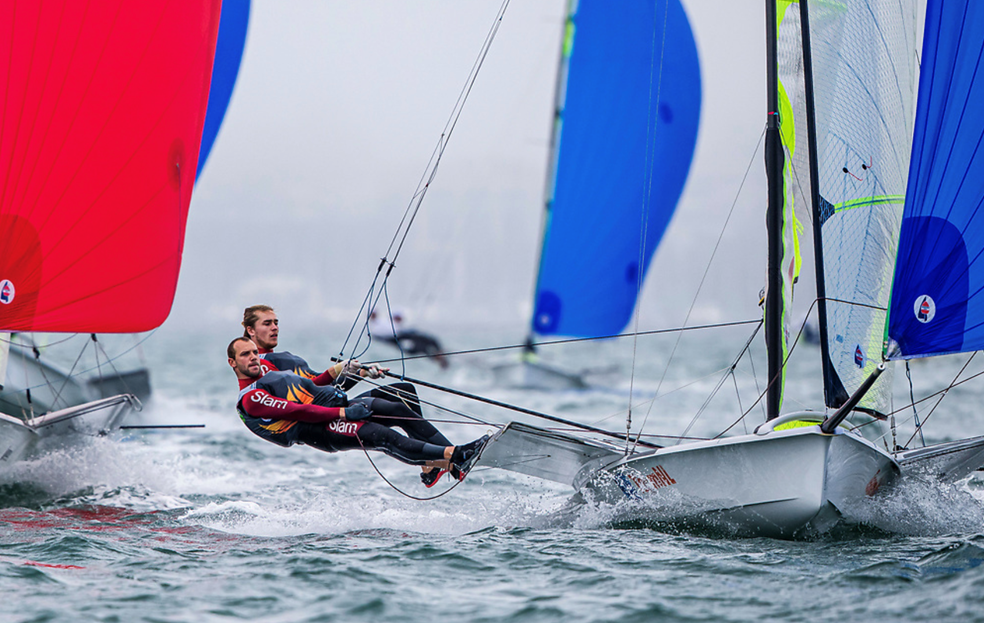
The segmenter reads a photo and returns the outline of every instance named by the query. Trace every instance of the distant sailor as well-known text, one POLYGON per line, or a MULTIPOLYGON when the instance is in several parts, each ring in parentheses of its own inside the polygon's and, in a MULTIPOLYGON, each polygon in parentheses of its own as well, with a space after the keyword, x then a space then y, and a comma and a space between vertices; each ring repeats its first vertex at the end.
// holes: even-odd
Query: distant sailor
POLYGON ((240 390, 237 411, 250 431, 268 441, 286 447, 299 443, 330 452, 355 449, 381 451, 405 463, 424 466, 428 470, 421 475, 423 483, 430 488, 447 470, 460 480, 464 478, 485 441, 485 437, 461 446, 453 446, 431 423, 403 404, 363 395, 350 401, 342 390, 334 386, 318 386, 311 379, 288 372, 262 370, 257 346, 248 338, 238 337, 227 346, 228 362, 239 380, 240 390), (392 431, 391 426, 401 427, 408 436, 392 431))
POLYGON ((394 310, 391 315, 374 310, 370 315, 369 326, 369 331, 374 340, 378 340, 399 347, 404 354, 411 355, 424 355, 438 363, 441 368, 447 368, 448 362, 442 351, 442 347, 435 337, 404 325, 405 315, 400 311, 394 310))

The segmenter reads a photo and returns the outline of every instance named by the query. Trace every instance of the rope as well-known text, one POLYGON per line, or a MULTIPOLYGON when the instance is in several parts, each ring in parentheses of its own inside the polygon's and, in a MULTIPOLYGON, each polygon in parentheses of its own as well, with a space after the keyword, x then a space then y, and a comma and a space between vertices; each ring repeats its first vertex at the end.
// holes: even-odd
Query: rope
POLYGON ((741 416, 712 439, 720 438, 745 418, 766 395, 774 382, 778 382, 790 358, 796 349, 811 312, 820 299, 815 299, 812 303, 789 350, 780 367, 780 370, 774 378, 768 380, 767 386, 752 405, 740 415, 741 416))
MULTIPOLYGON (((364 326, 368 328, 369 316, 376 307, 386 283, 419 211, 427 191, 434 180, 442 157, 454 131, 483 64, 497 33, 510 0, 503 0, 484 42, 434 149, 416 190, 406 208, 368 290, 366 297, 357 313, 346 339, 339 351, 339 356, 343 357, 349 342, 359 323, 362 312, 366 311, 364 326), (388 267, 382 278, 381 291, 372 298, 384 268, 388 267)), ((360 338, 356 338, 351 352, 357 351, 360 338)))
MULTIPOLYGON (((736 208, 738 199, 741 194, 766 132, 765 125, 758 140, 734 199, 707 264, 683 322, 685 328, 706 280, 712 264, 719 248, 730 220, 736 208)), ((681 335, 680 332, 658 382, 654 395, 654 400, 648 409, 640 428, 641 432, 645 426, 654 403, 680 344, 681 335)))
POLYGON ((914 432, 905 444, 907 447, 912 442, 918 433, 922 436, 922 428, 931 417, 950 389, 956 386, 956 382, 960 376, 976 357, 978 353, 974 352, 971 356, 958 372, 948 387, 938 393, 940 397, 938 401, 931 407, 930 411, 924 419, 922 423, 918 424, 914 432))
MULTIPOLYGON (((401 377, 389 372, 384 372, 386 376, 426 387, 454 395, 521 413, 567 425, 572 427, 615 438, 625 440, 623 435, 547 414, 473 394, 421 380, 408 377, 401 377)), ((661 446, 646 443, 647 447, 656 448, 661 446)))
MULTIPOLYGON (((646 244, 648 230, 649 198, 653 183, 653 172, 651 166, 656 145, 653 135, 651 123, 647 123, 646 151, 644 161, 645 177, 644 181, 645 191, 642 198, 640 232, 636 277, 636 302, 634 316, 634 332, 630 383, 626 421, 626 442, 625 453, 627 457, 631 452, 630 443, 632 423, 632 410, 637 354, 639 322, 642 304, 640 296, 642 291, 646 244)), ((657 73, 657 92, 656 99, 658 113, 661 99, 662 77, 666 37, 667 17, 669 2, 665 0, 665 4, 659 61, 659 69, 657 73)), ((648 93, 648 111, 653 109, 653 97, 655 30, 651 42, 651 51, 648 93)), ((654 11, 654 20, 658 17, 654 11)))
MULTIPOLYGON (((131 347, 108 359, 109 364, 118 360, 128 353, 138 348, 157 332, 157 328, 148 333, 145 337, 131 347)), ((66 342, 82 334, 74 334, 68 338, 49 344, 42 346, 34 346, 32 341, 32 349, 37 351, 66 342)), ((37 385, 31 386, 19 391, 29 392, 33 389, 46 386, 54 388, 45 376, 45 382, 37 385)), ((97 367, 89 367, 89 368, 78 371, 77 375, 83 375, 97 369, 97 367)), ((22 344, 9 341, 11 345, 18 347, 26 351, 28 347, 22 344)), ((80 354, 72 368, 69 375, 70 376, 82 355, 81 351, 80 354)), ((83 353, 88 344, 88 340, 83 346, 83 353)), ((43 369, 41 374, 44 376, 43 369)), ((103 352, 106 355, 105 349, 103 352)))
POLYGON ((398 487, 381 472, 360 439, 357 433, 356 438, 367 459, 373 468, 383 481, 392 489, 404 497, 417 501, 431 501, 442 497, 450 492, 458 486, 463 480, 456 481, 453 485, 444 491, 436 495, 429 497, 419 497, 408 493, 398 487))
MULTIPOLYGON (((630 337, 666 334, 670 333, 730 327, 761 323, 762 319, 749 320, 732 322, 653 330, 630 333, 625 333, 579 338, 572 338, 531 343, 535 347, 556 345, 630 337)), ((501 351, 525 348, 529 344, 513 344, 515 345, 498 346, 448 352, 443 352, 442 356, 451 356, 501 351)), ((429 355, 414 355, 402 358, 405 360, 426 359, 429 355)), ((376 363, 393 363, 402 359, 381 359, 376 363)))

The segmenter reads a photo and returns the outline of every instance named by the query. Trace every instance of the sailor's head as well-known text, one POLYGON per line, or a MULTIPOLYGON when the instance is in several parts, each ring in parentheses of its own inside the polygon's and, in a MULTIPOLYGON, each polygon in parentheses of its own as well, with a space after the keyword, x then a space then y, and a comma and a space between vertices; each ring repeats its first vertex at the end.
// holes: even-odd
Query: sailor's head
POLYGON ((245 309, 242 323, 244 327, 244 337, 253 340, 259 348, 268 351, 275 349, 278 344, 278 337, 279 331, 277 315, 272 308, 266 305, 255 305, 245 309))
POLYGON ((238 337, 231 341, 227 348, 228 363, 235 373, 238 379, 257 378, 262 374, 258 349, 257 345, 250 339, 243 337, 238 337))

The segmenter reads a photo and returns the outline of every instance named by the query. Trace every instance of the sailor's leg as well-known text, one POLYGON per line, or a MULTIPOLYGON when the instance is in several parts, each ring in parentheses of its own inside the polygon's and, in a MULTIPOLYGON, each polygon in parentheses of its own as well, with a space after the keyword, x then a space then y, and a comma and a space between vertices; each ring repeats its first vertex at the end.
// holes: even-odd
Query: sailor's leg
POLYGON ((388 399, 368 397, 364 394, 350 401, 350 404, 360 403, 369 408, 372 413, 370 421, 389 427, 395 426, 403 429, 410 438, 436 445, 447 446, 453 445, 436 427, 410 408, 403 402, 394 402, 388 399))
POLYGON ((414 385, 407 382, 398 382, 375 388, 359 395, 355 399, 368 398, 381 398, 393 402, 400 402, 419 415, 423 415, 419 399, 414 385))

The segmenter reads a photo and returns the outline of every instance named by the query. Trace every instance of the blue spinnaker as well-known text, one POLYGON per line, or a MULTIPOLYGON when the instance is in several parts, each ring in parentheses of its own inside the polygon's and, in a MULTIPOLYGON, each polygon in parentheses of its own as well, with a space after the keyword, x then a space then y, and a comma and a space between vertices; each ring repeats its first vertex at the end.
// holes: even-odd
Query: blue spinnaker
POLYGON ((983 66, 983 5, 981 0, 931 0, 928 4, 913 146, 888 325, 891 358, 909 358, 983 349, 983 191, 983 66))
POLYGON ((244 50, 250 11, 250 0, 223 0, 206 116, 197 167, 196 178, 201 174, 217 136, 229 104, 236 81, 244 50))
POLYGON ((618 333, 626 326, 634 310, 640 278, 645 273, 676 206, 688 174, 697 137, 701 94, 698 55, 688 20, 679 0, 582 0, 572 5, 561 63, 553 161, 539 271, 532 327, 535 333, 591 337, 618 333))

